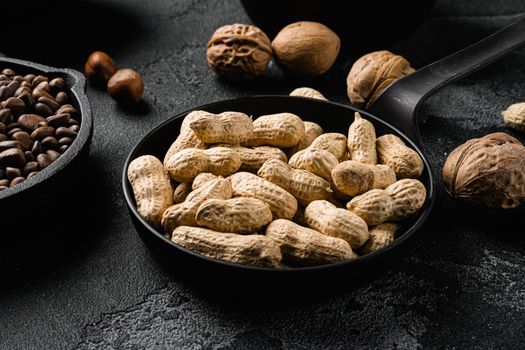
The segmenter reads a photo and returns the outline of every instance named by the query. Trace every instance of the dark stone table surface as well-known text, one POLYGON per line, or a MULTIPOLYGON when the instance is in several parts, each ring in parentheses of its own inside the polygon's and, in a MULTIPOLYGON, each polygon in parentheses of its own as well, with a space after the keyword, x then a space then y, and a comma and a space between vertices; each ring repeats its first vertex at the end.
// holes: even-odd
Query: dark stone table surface
MULTIPOLYGON (((525 137, 504 127, 500 113, 508 105, 525 99, 525 50, 518 51, 491 66, 444 89, 425 103, 421 127, 423 143, 439 182, 437 203, 416 248, 392 271, 365 286, 325 298, 281 305, 237 305, 208 298, 165 270, 140 240, 130 221, 120 187, 122 165, 131 147, 155 125, 182 111, 208 102, 250 94, 284 94, 305 83, 285 76, 273 63, 267 75, 251 83, 238 84, 222 81, 206 67, 205 44, 215 28, 228 23, 250 21, 238 1, 178 0, 168 1, 96 0, 68 2, 19 2, 4 10, 0 50, 8 55, 54 65, 80 69, 89 52, 98 49, 108 51, 122 67, 135 67, 145 78, 144 102, 132 111, 119 108, 105 92, 89 87, 88 94, 94 109, 95 128, 88 169, 77 180, 84 192, 71 192, 72 205, 30 229, 31 215, 17 223, 17 232, 0 231, 3 237, 16 235, 21 237, 0 243, 0 349, 93 349, 97 348, 150 349, 265 349, 378 348, 523 349, 525 345, 525 228, 523 216, 492 216, 463 209, 448 198, 442 187, 440 171, 448 152, 467 139, 495 131, 506 131, 525 142, 525 137), (70 29, 79 39, 71 44, 61 33, 70 29), (74 220, 62 221, 63 216, 79 217, 74 220)), ((420 67, 459 49, 503 27, 525 13, 523 0, 441 0, 419 29, 388 47, 420 67)), ((345 103, 345 76, 360 51, 347 51, 329 74, 308 84, 322 91, 329 99, 345 103)))

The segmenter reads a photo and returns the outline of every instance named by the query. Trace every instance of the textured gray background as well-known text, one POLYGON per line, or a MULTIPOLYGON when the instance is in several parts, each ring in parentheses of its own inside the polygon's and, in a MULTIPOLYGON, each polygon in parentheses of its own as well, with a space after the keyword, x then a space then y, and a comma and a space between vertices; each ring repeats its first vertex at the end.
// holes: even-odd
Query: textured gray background
MULTIPOLYGON (((394 271, 357 290, 325 299, 291 305, 240 306, 227 305, 202 296, 165 271, 141 242, 130 221, 121 192, 120 175, 123 162, 132 145, 157 124, 186 109, 217 100, 258 93, 286 94, 301 83, 285 77, 274 64, 266 76, 252 83, 234 84, 219 80, 205 65, 205 43, 215 28, 223 24, 249 21, 238 1, 183 1, 96 0, 75 3, 89 19, 88 23, 68 16, 57 23, 71 24, 81 40, 73 44, 62 41, 58 31, 33 42, 49 49, 39 54, 10 42, 0 50, 11 56, 79 68, 87 53, 96 49, 108 50, 121 66, 133 67, 143 74, 146 87, 143 104, 135 111, 122 110, 103 92, 89 88, 88 93, 94 108, 95 127, 89 169, 80 185, 88 191, 75 201, 71 208, 40 224, 38 230, 24 230, 26 223, 20 222, 21 241, 0 245, 0 349, 183 348, 187 349, 302 348, 438 348, 479 349, 523 348, 525 341, 525 244, 523 218, 492 217, 461 210, 439 188, 437 203, 416 250, 394 271), (50 225, 51 220, 63 214, 82 214, 74 223, 50 225)), ((447 153, 466 139, 502 129, 525 141, 525 137, 505 129, 499 114, 508 104, 525 99, 525 53, 524 49, 438 93, 425 104, 421 128, 423 141, 438 180, 447 153)), ((405 55, 418 67, 454 51, 514 21, 525 9, 523 0, 441 0, 430 18, 415 32, 390 48, 405 55)), ((311 84, 333 100, 345 103, 345 76, 355 57, 348 53, 328 75, 311 84)), ((17 26, 18 30, 46 32, 46 27, 17 26)))

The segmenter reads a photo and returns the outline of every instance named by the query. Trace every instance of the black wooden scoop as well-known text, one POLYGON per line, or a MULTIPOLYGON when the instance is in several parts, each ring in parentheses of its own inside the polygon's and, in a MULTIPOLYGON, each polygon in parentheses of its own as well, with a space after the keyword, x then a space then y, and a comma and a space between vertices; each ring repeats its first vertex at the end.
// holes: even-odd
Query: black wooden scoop
POLYGON ((127 170, 129 163, 140 155, 151 154, 161 159, 180 130, 182 120, 191 111, 185 111, 159 125, 145 136, 133 149, 126 160, 122 174, 123 190, 133 222, 142 239, 159 257, 163 258, 172 270, 185 276, 190 281, 205 285, 204 289, 212 293, 233 294, 251 297, 255 295, 279 299, 287 292, 294 298, 319 292, 330 292, 339 287, 357 286, 386 271, 405 254, 431 211, 435 195, 435 185, 429 162, 419 147, 419 135, 416 122, 417 110, 423 100, 444 85, 496 60, 525 43, 525 20, 522 19, 488 38, 457 53, 421 69, 389 86, 367 112, 353 107, 326 101, 287 96, 255 96, 217 102, 191 109, 205 110, 215 113, 231 110, 238 111, 257 117, 261 115, 282 112, 290 112, 321 125, 326 132, 338 132, 346 134, 355 112, 359 112, 374 124, 378 136, 389 133, 397 136, 418 152, 425 164, 421 179, 427 190, 427 199, 417 216, 404 222, 398 236, 393 243, 381 250, 350 261, 321 266, 309 267, 274 269, 245 266, 208 258, 176 245, 142 219, 138 213, 132 190, 127 178, 127 170))

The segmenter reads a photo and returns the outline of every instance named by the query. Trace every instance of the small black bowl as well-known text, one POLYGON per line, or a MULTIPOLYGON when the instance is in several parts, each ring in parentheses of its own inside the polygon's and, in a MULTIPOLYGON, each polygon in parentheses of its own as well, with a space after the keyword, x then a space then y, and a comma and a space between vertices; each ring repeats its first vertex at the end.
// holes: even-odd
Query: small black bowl
POLYGON ((0 58, 0 70, 11 68, 19 75, 32 74, 42 74, 52 79, 60 76, 65 80, 71 104, 80 112, 80 128, 77 136, 67 151, 62 154, 57 160, 34 176, 13 187, 0 192, 0 218, 7 218, 3 222, 14 222, 14 218, 22 216, 29 219, 35 219, 40 215, 44 216, 60 207, 67 207, 76 194, 74 187, 83 185, 76 176, 85 164, 89 151, 93 128, 92 111, 86 93, 86 83, 83 74, 71 69, 58 69, 27 61, 9 58, 0 58))
POLYGON ((430 212, 434 199, 434 188, 429 163, 416 145, 396 129, 375 117, 352 107, 331 102, 290 96, 254 96, 222 101, 195 108, 216 113, 227 111, 241 111, 256 118, 261 115, 282 112, 290 112, 298 115, 304 119, 315 122, 322 126, 325 132, 339 132, 347 135, 349 125, 353 119, 354 112, 358 111, 374 124, 378 135, 389 133, 397 135, 420 154, 426 165, 421 180, 427 189, 427 199, 418 216, 405 223, 398 238, 389 246, 379 251, 360 257, 356 260, 321 266, 296 268, 275 269, 244 266, 208 258, 178 246, 165 237, 142 219, 137 210, 131 186, 127 178, 127 169, 130 162, 139 156, 149 154, 161 159, 178 133, 183 119, 189 111, 181 113, 158 126, 146 135, 133 149, 125 162, 122 176, 123 190, 132 220, 143 241, 174 271, 182 275, 189 281, 200 285, 210 292, 225 295, 256 295, 278 300, 286 293, 293 297, 337 291, 341 288, 355 287, 367 282, 390 269, 407 251, 430 212))

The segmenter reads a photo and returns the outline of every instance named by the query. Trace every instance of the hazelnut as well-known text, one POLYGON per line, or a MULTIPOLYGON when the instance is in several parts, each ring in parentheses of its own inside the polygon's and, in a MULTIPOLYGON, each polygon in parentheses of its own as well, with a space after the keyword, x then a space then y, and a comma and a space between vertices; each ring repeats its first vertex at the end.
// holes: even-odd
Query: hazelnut
POLYGON ((447 190, 451 196, 472 203, 491 208, 514 208, 525 203, 525 147, 516 139, 505 133, 499 132, 490 134, 478 139, 472 139, 454 149, 448 156, 443 169, 443 178, 447 190))
POLYGON ((117 65, 111 57, 105 53, 100 51, 94 51, 88 58, 85 64, 84 68, 84 72, 87 78, 93 82, 97 84, 104 84, 114 75, 117 70, 117 65))
POLYGON ((114 100, 121 104, 130 104, 139 102, 144 89, 144 85, 142 77, 139 73, 131 69, 120 69, 108 80, 107 88, 110 95, 114 100))
POLYGON ((271 44, 278 64, 285 70, 292 73, 309 77, 316 77, 326 72, 334 63, 338 55, 340 47, 340 40, 336 33, 321 23, 313 22, 304 21, 291 24, 283 28, 277 35, 271 44))
POLYGON ((415 71, 404 57, 394 54, 388 51, 377 51, 365 55, 358 59, 353 65, 347 77, 347 93, 349 98, 352 103, 359 107, 367 107, 373 103, 383 90, 400 78, 410 74, 415 71))
POLYGON ((506 110, 502 113, 504 121, 506 125, 521 132, 525 132, 525 102, 521 102, 523 103, 518 103, 510 105, 506 110))
POLYGON ((212 36, 207 45, 207 59, 209 67, 213 69, 218 74, 233 78, 250 78, 262 74, 266 69, 272 57, 272 52, 270 40, 265 33, 256 26, 244 24, 231 24, 218 28, 212 36))

